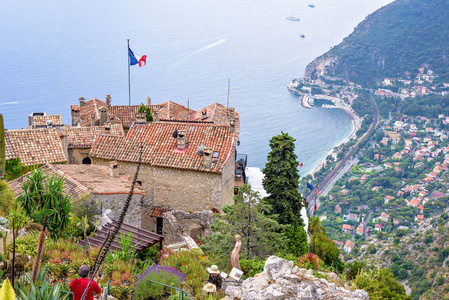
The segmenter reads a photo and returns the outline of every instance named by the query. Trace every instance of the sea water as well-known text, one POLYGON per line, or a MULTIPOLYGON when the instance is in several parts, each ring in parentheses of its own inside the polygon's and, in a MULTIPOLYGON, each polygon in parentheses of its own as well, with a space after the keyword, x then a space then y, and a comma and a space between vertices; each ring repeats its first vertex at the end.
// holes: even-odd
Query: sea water
POLYGON ((228 93, 228 77, 230 81, 229 105, 240 113, 241 128, 239 152, 248 154, 248 165, 263 168, 270 148, 269 141, 272 136, 286 132, 296 139, 296 152, 302 165, 300 175, 307 174, 337 144, 346 138, 352 130, 351 118, 340 109, 302 108, 298 97, 287 92, 286 88, 293 78, 301 77, 308 63, 343 40, 365 16, 392 0, 313 0, 314 8, 308 6, 309 0, 196 0, 186 1, 172 0, 130 1, 104 0, 89 1, 45 0, 38 1, 24 0, 20 1, 0 1, 0 67, 0 111, 4 116, 6 129, 18 129, 27 127, 27 114, 44 111, 48 114, 62 114, 64 124, 70 124, 70 104, 78 104, 78 97, 104 99, 106 94, 111 94, 113 104, 128 105, 128 64, 127 38, 135 55, 147 55, 147 66, 131 66, 131 104, 144 103, 148 95, 154 104, 172 100, 196 110, 215 102, 227 105, 228 93), (285 20, 290 14, 300 18, 299 22, 285 20))

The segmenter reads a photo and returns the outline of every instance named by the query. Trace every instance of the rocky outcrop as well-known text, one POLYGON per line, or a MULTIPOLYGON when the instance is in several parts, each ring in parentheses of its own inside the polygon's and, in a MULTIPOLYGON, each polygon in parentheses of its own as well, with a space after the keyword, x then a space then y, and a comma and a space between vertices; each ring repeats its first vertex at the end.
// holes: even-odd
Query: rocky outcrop
POLYGON ((324 55, 318 58, 317 58, 310 63, 306 68, 304 76, 309 78, 314 76, 318 77, 319 76, 323 76, 328 75, 327 73, 328 68, 332 67, 336 64, 337 58, 324 55))
POLYGON ((336 299, 370 300, 366 291, 360 290, 351 291, 343 287, 343 282, 333 273, 328 274, 328 279, 333 282, 313 276, 312 271, 292 266, 294 263, 275 256, 270 256, 267 260, 264 267, 264 271, 254 277, 246 279, 240 287, 234 285, 226 287, 225 293, 229 299, 256 300, 265 299, 284 300, 292 300, 299 299, 303 300, 327 299, 338 300, 336 299))

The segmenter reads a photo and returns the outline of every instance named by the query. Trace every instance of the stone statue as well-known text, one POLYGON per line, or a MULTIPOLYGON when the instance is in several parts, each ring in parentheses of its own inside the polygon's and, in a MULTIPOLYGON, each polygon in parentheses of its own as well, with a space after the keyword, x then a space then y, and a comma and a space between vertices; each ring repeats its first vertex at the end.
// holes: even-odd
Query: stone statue
POLYGON ((241 270, 241 268, 239 262, 239 254, 241 247, 241 237, 240 235, 236 235, 235 237, 236 241, 235 246, 231 254, 231 264, 233 267, 238 269, 241 270))

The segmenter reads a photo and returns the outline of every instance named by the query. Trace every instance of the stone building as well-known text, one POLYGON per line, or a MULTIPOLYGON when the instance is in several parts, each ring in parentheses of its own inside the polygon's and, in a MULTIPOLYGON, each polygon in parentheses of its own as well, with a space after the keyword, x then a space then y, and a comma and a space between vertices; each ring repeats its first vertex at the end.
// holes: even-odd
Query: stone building
MULTIPOLYGON (((112 98, 108 93, 104 102, 94 98, 88 101, 84 97, 79 98, 79 105, 71 105, 71 126, 78 126, 86 127, 95 126, 103 126, 108 123, 111 124, 122 124, 126 133, 129 129, 136 121, 136 115, 140 105, 112 105, 112 98)), ((197 111, 172 101, 167 101, 159 104, 153 105, 150 97, 147 97, 145 106, 151 108, 154 121, 164 120, 177 121, 181 122, 188 121, 208 122, 218 125, 234 126, 237 137, 239 134, 240 123, 239 120, 239 114, 232 108, 228 108, 218 103, 211 104, 197 111)))
MULTIPOLYGON (((132 178, 126 175, 118 174, 117 163, 111 162, 108 166, 93 165, 55 164, 46 164, 40 168, 44 170, 44 175, 50 178, 55 175, 59 178, 64 178, 64 189, 74 201, 78 200, 84 196, 93 196, 102 203, 103 210, 110 209, 114 218, 118 218, 121 212, 124 203, 128 196, 132 182, 132 178)), ((141 227, 141 203, 146 195, 140 186, 137 185, 134 190, 133 196, 127 213, 125 217, 125 223, 137 227, 141 227)), ((9 182, 9 187, 14 193, 16 198, 23 193, 22 186, 30 172, 18 178, 9 182)))
POLYGON ((90 154, 93 163, 106 166, 112 161, 119 162, 118 172, 132 176, 136 169, 142 146, 142 163, 138 179, 144 191, 148 195, 147 200, 143 204, 143 228, 162 233, 163 221, 163 213, 170 210, 194 211, 218 209, 224 205, 233 204, 236 135, 234 129, 228 125, 218 125, 208 122, 190 122, 162 121, 156 122, 144 124, 135 124, 125 137, 103 135, 97 138, 90 154))
POLYGON ((117 136, 124 136, 124 130, 122 124, 109 125, 111 124, 107 124, 103 126, 83 127, 68 127, 67 130, 63 131, 62 135, 67 134, 67 143, 65 143, 65 147, 67 147, 68 159, 68 163, 73 164, 90 164, 91 160, 89 154, 93 144, 97 137, 103 134, 107 134, 117 136))

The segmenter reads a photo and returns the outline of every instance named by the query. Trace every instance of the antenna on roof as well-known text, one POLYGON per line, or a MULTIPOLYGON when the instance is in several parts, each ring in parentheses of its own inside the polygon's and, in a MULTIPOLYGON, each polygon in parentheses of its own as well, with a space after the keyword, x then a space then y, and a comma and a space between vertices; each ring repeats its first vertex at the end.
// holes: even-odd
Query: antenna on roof
MULTIPOLYGON (((190 130, 189 126, 190 114, 187 120, 187 124, 186 137, 186 142, 188 145, 189 141, 189 128, 190 130)), ((191 111, 190 110, 189 103, 189 99, 188 97, 187 104, 187 108, 188 108, 187 112, 191 111)))
POLYGON ((229 108, 229 101, 230 87, 230 78, 228 78, 228 88, 227 103, 227 112, 229 108))

